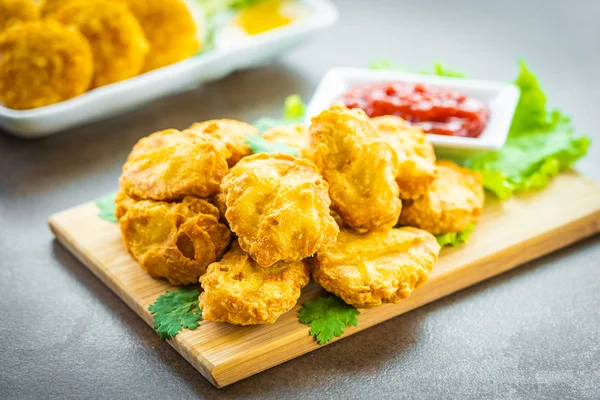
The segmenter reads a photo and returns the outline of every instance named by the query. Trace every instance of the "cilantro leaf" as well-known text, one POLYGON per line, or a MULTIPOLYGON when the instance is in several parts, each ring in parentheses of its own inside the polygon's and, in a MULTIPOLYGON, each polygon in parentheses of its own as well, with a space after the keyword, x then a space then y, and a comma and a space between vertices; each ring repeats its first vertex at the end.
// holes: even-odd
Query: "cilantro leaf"
POLYGON ((116 207, 115 200, 116 193, 113 193, 105 196, 95 201, 96 205, 99 210, 98 217, 107 221, 116 223, 117 219, 115 215, 115 211, 116 207))
POLYGON ((265 140, 260 136, 254 135, 250 135, 246 137, 246 142, 254 154, 261 153, 283 153, 290 154, 294 156, 297 156, 297 151, 284 143, 276 142, 272 143, 265 140))
POLYGON ((439 245, 443 247, 454 247, 460 244, 466 243, 470 239, 471 234, 475 227, 475 224, 470 224, 464 231, 460 232, 452 232, 439 235, 436 236, 436 239, 439 245))
POLYGON ((315 337, 318 343, 322 345, 330 341, 335 337, 340 337, 344 332, 344 327, 354 326, 358 326, 358 318, 359 312, 356 308, 345 303, 338 297, 332 295, 325 297, 318 297, 304 302, 298 314, 299 321, 312 327, 308 333, 315 337))
POLYGON ((202 312, 199 306, 199 293, 198 289, 181 287, 176 291, 168 291, 157 298, 155 302, 147 308, 154 318, 154 328, 163 341, 177 335, 181 330, 186 329, 195 330, 199 325, 199 323, 202 319, 202 312))

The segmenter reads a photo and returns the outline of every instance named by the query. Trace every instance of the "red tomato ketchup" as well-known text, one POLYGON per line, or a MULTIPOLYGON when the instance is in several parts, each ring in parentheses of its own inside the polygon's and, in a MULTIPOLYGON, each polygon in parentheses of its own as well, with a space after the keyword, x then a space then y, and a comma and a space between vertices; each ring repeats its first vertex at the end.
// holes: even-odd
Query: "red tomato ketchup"
POLYGON ((470 137, 478 137, 482 132, 489 119, 490 113, 489 108, 480 100, 454 90, 436 87, 418 83, 398 82, 389 82, 366 85, 355 86, 341 97, 347 108, 362 108, 370 118, 385 115, 396 115, 421 128, 427 133, 453 136, 470 137))

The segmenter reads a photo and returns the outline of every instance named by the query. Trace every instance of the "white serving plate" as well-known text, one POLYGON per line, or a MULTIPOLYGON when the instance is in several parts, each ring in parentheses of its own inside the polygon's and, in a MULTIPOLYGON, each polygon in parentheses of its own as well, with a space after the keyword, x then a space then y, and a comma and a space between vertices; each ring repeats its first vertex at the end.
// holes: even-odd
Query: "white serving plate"
POLYGON ((338 17, 337 8, 328 0, 302 0, 311 11, 311 16, 283 27, 247 38, 236 45, 219 45, 219 41, 214 49, 169 66, 143 74, 127 80, 95 89, 75 98, 49 106, 28 110, 14 110, 0 106, 0 127, 19 137, 31 138, 47 136, 69 128, 86 124, 120 114, 140 107, 156 99, 194 88, 205 82, 221 78, 237 70, 261 65, 294 46, 315 36, 321 31, 335 23, 338 17))
POLYGON ((520 95, 517 86, 507 83, 460 78, 455 78, 399 72, 354 68, 333 68, 328 71, 321 81, 307 108, 307 122, 339 98, 353 86, 373 83, 397 81, 423 83, 435 86, 454 89, 477 98, 486 103, 490 110, 490 118, 482 134, 477 138, 447 136, 434 134, 427 135, 430 142, 437 148, 483 150, 495 150, 501 148, 505 143, 516 106, 520 95))

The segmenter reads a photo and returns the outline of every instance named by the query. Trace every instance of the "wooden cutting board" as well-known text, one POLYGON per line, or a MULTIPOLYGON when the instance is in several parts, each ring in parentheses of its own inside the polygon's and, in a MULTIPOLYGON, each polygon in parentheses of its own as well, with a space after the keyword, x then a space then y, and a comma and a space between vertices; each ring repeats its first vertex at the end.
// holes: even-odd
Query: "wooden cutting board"
MULTIPOLYGON (((358 327, 348 328, 342 338, 433 301, 599 232, 600 228, 600 185, 575 173, 567 173, 558 177, 542 192, 525 195, 502 202, 488 200, 481 220, 467 245, 443 250, 439 260, 426 283, 400 304, 383 306, 361 311, 358 327)), ((309 327, 297 321, 298 306, 270 326, 241 327, 205 321, 194 331, 184 331, 168 342, 203 375, 217 387, 223 387, 311 351, 320 347, 308 333, 309 327)), ((55 237, 149 324, 152 325, 152 318, 147 309, 157 297, 173 287, 164 281, 150 278, 128 254, 122 242, 118 225, 100 219, 95 204, 91 202, 57 214, 48 220, 55 237)), ((303 292, 300 303, 321 293, 321 289, 312 282, 303 292)))

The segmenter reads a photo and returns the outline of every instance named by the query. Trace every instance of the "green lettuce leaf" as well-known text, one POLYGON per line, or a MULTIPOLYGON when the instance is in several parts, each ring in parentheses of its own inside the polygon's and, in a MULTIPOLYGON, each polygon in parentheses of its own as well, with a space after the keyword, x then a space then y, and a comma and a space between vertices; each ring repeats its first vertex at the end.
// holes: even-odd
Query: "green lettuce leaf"
POLYGON ((591 141, 588 136, 577 136, 569 119, 558 110, 548 111, 546 103, 546 97, 536 77, 521 60, 519 75, 515 82, 521 92, 520 98, 516 108, 507 142, 501 150, 478 154, 464 161, 465 166, 481 172, 484 180, 484 187, 501 199, 506 199, 514 194, 532 189, 540 189, 546 186, 552 177, 572 167, 575 162, 587 154, 591 141))
POLYGON ((272 143, 265 140, 261 137, 252 135, 246 138, 246 142, 254 154, 263 153, 284 153, 296 156, 298 151, 288 146, 284 143, 272 143))
POLYGON ((482 172, 485 188, 495 194, 499 199, 505 199, 516 193, 522 192, 530 189, 540 189, 547 185, 550 179, 562 171, 569 169, 575 162, 586 154, 591 141, 587 136, 575 137, 572 126, 562 123, 551 129, 533 132, 514 137, 510 137, 504 147, 498 151, 482 153, 466 160, 465 165, 470 168, 482 172))
POLYGON ((296 156, 297 151, 283 143, 272 143, 268 142, 262 138, 262 134, 268 130, 274 128, 289 125, 295 125, 303 122, 306 107, 302 100, 301 96, 296 94, 285 97, 281 118, 276 118, 264 117, 257 120, 252 124, 257 128, 259 136, 247 136, 246 142, 254 154, 259 153, 274 153, 274 152, 290 154, 296 156))
POLYGON ((466 243, 469 239, 476 225, 471 223, 464 231, 460 232, 452 232, 436 236, 436 239, 439 245, 443 247, 453 247, 462 244, 466 243))

